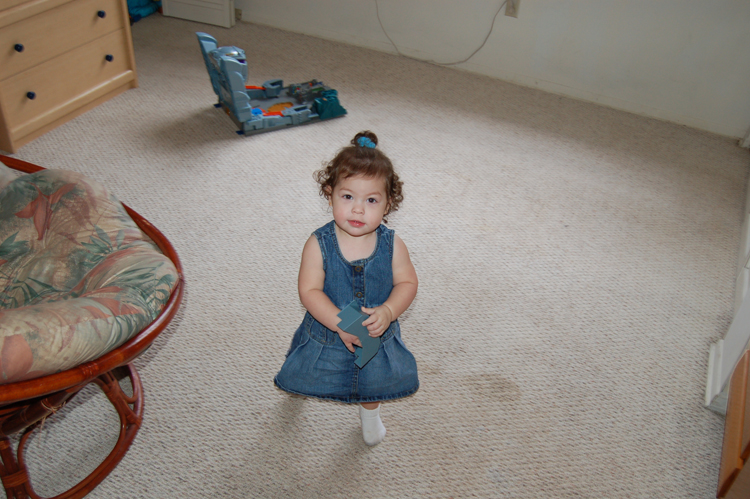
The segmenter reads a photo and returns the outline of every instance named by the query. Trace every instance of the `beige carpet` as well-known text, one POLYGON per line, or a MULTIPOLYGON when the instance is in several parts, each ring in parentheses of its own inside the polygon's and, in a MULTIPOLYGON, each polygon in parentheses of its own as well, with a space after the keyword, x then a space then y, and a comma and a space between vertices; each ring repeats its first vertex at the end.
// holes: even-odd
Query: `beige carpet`
MULTIPOLYGON (((723 336, 731 320, 734 276, 750 154, 734 140, 521 87, 451 69, 245 23, 228 30, 153 15, 132 26, 140 86, 24 146, 15 156, 48 167, 82 171, 110 186, 118 197, 157 225, 174 242, 185 268, 187 295, 178 318, 137 363, 147 396, 144 424, 128 455, 90 498, 467 498, 714 498, 724 420, 702 406, 709 345, 723 336), (413 397, 382 406, 387 439, 374 449, 363 445, 355 407, 288 396, 271 384, 303 312, 295 290, 301 247, 310 233, 330 219, 311 174, 362 128, 375 131, 405 180, 405 204, 390 222, 409 247, 422 283, 417 298, 402 320, 403 338, 417 358, 422 388, 413 397), (327 122, 249 137, 236 136, 233 122, 218 109, 193 32, 213 33, 221 45, 236 45, 247 50, 252 84, 278 77, 290 83, 316 78, 337 89, 349 116, 327 122)), ((115 422, 96 388, 90 388, 47 424, 30 443, 29 460, 39 493, 51 495, 90 470, 113 441, 115 422)))

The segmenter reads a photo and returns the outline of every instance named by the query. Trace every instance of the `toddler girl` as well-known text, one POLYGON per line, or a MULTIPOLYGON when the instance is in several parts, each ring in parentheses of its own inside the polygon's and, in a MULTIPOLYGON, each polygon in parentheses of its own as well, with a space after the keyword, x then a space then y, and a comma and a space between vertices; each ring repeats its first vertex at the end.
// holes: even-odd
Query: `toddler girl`
POLYGON ((274 382, 280 389, 293 393, 349 403, 358 403, 364 441, 370 446, 382 442, 386 432, 379 415, 380 402, 407 396, 417 391, 419 384, 415 359, 401 340, 398 318, 411 304, 417 292, 418 279, 404 242, 382 223, 390 212, 397 210, 402 199, 402 184, 389 159, 377 147, 377 136, 368 130, 357 134, 348 146, 342 149, 326 167, 315 174, 322 194, 332 208, 333 220, 313 233, 304 245, 298 280, 299 295, 307 313, 294 335, 284 363, 274 382), (370 337, 382 337, 378 353, 360 369, 355 363, 355 346, 362 346, 359 338, 340 329, 338 313, 355 299, 363 314, 370 316, 363 323, 370 337))

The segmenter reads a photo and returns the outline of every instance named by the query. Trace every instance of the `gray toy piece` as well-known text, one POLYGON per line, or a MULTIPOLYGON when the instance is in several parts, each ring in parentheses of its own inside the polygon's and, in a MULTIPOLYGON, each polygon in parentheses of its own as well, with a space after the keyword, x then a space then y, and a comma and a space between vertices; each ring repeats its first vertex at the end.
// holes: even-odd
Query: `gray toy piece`
POLYGON ((381 342, 381 337, 374 338, 370 336, 368 330, 362 324, 369 316, 362 313, 360 307, 355 299, 337 314, 342 320, 339 322, 338 327, 350 334, 357 336, 360 340, 362 347, 355 347, 355 353, 356 357, 355 364, 361 369, 378 353, 381 342))
POLYGON ((235 46, 219 47, 215 38, 203 32, 196 32, 205 65, 215 93, 218 97, 218 103, 214 106, 223 108, 239 128, 237 133, 247 135, 316 122, 345 115, 347 111, 340 104, 337 91, 316 80, 285 86, 280 78, 266 81, 260 86, 245 85, 249 74, 245 51, 235 46))

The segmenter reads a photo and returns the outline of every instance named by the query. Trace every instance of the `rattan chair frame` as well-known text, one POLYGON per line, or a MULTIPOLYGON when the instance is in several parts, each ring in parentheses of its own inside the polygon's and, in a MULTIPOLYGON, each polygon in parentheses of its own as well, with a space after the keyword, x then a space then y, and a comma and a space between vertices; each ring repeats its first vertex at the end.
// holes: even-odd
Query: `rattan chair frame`
MULTIPOLYGON (((76 499, 84 497, 100 483, 118 464, 129 448, 141 425, 143 413, 143 392, 141 380, 132 362, 147 349, 174 318, 180 306, 184 291, 184 276, 179 258, 172 244, 154 225, 127 206, 123 205, 129 215, 139 227, 175 265, 178 273, 178 280, 162 312, 144 329, 124 344, 97 359, 59 373, 0 386, 0 477, 9 499, 43 499, 34 492, 24 458, 24 448, 31 433, 43 423, 46 418, 58 411, 76 394, 90 383, 95 383, 102 389, 118 413, 120 420, 120 432, 117 442, 111 452, 93 472, 72 488, 49 499, 76 499), (120 380, 128 377, 132 388, 132 395, 128 395, 121 389, 120 380), (8 436, 23 431, 15 452, 8 436)), ((46 168, 11 157, 0 155, 0 161, 10 168, 26 173, 36 173, 46 168)))

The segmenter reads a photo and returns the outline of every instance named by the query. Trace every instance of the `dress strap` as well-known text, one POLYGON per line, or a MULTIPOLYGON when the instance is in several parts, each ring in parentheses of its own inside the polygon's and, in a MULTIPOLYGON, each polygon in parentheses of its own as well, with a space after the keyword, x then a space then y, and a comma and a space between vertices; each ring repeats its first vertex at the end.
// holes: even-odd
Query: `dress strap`
POLYGON ((323 270, 326 271, 328 266, 328 259, 331 251, 335 251, 335 243, 332 238, 333 237, 333 220, 331 222, 313 232, 313 235, 315 235, 321 250, 323 262, 323 270))

